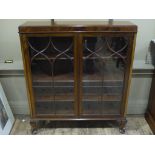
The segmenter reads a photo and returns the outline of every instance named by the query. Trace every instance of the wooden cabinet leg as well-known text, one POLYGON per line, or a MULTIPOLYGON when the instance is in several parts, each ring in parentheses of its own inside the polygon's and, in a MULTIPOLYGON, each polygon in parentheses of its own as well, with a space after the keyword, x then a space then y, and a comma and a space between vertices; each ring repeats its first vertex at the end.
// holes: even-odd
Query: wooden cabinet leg
POLYGON ((31 127, 31 132, 33 135, 37 134, 38 126, 38 121, 32 121, 31 119, 30 123, 31 127))
POLYGON ((119 130, 121 134, 125 134, 126 130, 126 126, 127 122, 126 118, 119 121, 119 130))

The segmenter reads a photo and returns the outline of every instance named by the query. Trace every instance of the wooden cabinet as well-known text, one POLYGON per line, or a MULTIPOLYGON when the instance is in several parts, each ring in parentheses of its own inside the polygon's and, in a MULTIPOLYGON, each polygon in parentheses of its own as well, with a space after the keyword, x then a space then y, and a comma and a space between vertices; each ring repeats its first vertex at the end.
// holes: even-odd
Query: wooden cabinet
POLYGON ((53 24, 46 22, 41 23, 37 22, 29 22, 20 26, 19 29, 25 73, 31 113, 31 123, 32 127, 36 127, 37 121, 44 120, 78 120, 76 121, 85 120, 117 120, 120 124, 120 129, 123 133, 126 121, 126 115, 128 95, 129 90, 134 52, 134 46, 137 30, 137 26, 127 22, 115 22, 110 25, 105 22, 96 22, 95 24, 83 22, 65 23, 57 22, 53 24))
POLYGON ((149 101, 148 108, 146 112, 145 117, 150 127, 151 128, 153 133, 155 134, 155 93, 154 95, 155 89, 155 75, 153 75, 151 87, 150 92, 149 101))

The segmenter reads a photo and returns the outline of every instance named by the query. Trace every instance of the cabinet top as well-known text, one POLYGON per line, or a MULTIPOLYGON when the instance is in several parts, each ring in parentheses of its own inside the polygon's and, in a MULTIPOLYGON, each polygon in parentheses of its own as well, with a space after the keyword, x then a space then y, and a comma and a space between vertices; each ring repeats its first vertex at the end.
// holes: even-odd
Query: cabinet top
POLYGON ((129 22, 125 21, 115 21, 111 24, 110 25, 108 21, 56 21, 52 24, 50 21, 46 21, 40 22, 34 21, 36 22, 27 22, 20 26, 19 27, 19 33, 43 33, 62 32, 137 32, 137 26, 129 22))

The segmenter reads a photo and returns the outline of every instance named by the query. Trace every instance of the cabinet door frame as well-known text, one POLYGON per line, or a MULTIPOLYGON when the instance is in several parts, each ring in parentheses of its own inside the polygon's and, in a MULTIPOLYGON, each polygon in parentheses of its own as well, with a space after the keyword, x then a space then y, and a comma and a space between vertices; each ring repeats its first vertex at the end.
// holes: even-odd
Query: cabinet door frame
POLYGON ((84 33, 80 33, 78 36, 78 45, 81 47, 78 52, 79 52, 79 88, 78 86, 79 92, 79 116, 84 118, 88 117, 89 118, 104 119, 110 119, 118 117, 120 118, 124 118, 126 114, 127 108, 129 91, 131 79, 132 70, 132 66, 134 57, 134 53, 136 38, 136 33, 126 32, 117 32, 119 33, 113 32, 88 32, 90 33, 85 32, 84 33), (95 37, 97 36, 106 36, 123 37, 127 37, 129 38, 129 42, 127 54, 127 64, 124 72, 124 76, 123 89, 122 98, 120 106, 120 113, 117 115, 118 114, 108 115, 109 114, 105 115, 106 114, 100 115, 82 115, 83 112, 82 107, 82 86, 83 68, 83 59, 82 61, 83 54, 83 38, 86 37, 95 37))
POLYGON ((60 33, 40 34, 20 34, 21 47, 23 60, 24 69, 24 73, 26 82, 27 91, 28 99, 30 110, 30 115, 32 119, 39 118, 73 118, 78 117, 78 80, 78 57, 77 46, 78 48, 77 42, 77 38, 75 34, 73 33, 62 33, 62 32, 60 33), (32 83, 31 68, 29 51, 28 42, 28 37, 47 37, 45 36, 50 37, 48 36, 61 37, 73 37, 74 46, 73 51, 74 49, 74 115, 54 115, 46 114, 48 115, 41 114, 37 114, 36 112, 34 95, 33 90, 32 83))

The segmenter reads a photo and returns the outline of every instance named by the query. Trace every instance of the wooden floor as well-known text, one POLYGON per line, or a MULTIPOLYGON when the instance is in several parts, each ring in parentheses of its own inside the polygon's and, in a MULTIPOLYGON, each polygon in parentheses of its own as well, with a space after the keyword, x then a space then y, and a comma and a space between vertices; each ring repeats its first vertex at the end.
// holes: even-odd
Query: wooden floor
MULTIPOLYGON (((52 126, 50 123, 50 127, 52 128, 49 128, 49 124, 46 125, 46 128, 39 129, 37 134, 40 135, 120 135, 118 127, 118 124, 115 122, 107 122, 103 121, 103 122, 100 121, 96 123, 94 122, 76 122, 72 123, 60 122, 52 122, 52 126)), ((152 132, 144 118, 145 117, 140 116, 136 117, 130 116, 131 117, 127 117, 128 123, 127 122, 126 133, 124 134, 129 135, 152 135, 152 132)), ((18 116, 16 119, 14 126, 10 134, 13 135, 31 135, 31 128, 29 124, 29 119, 28 117, 18 116)))

